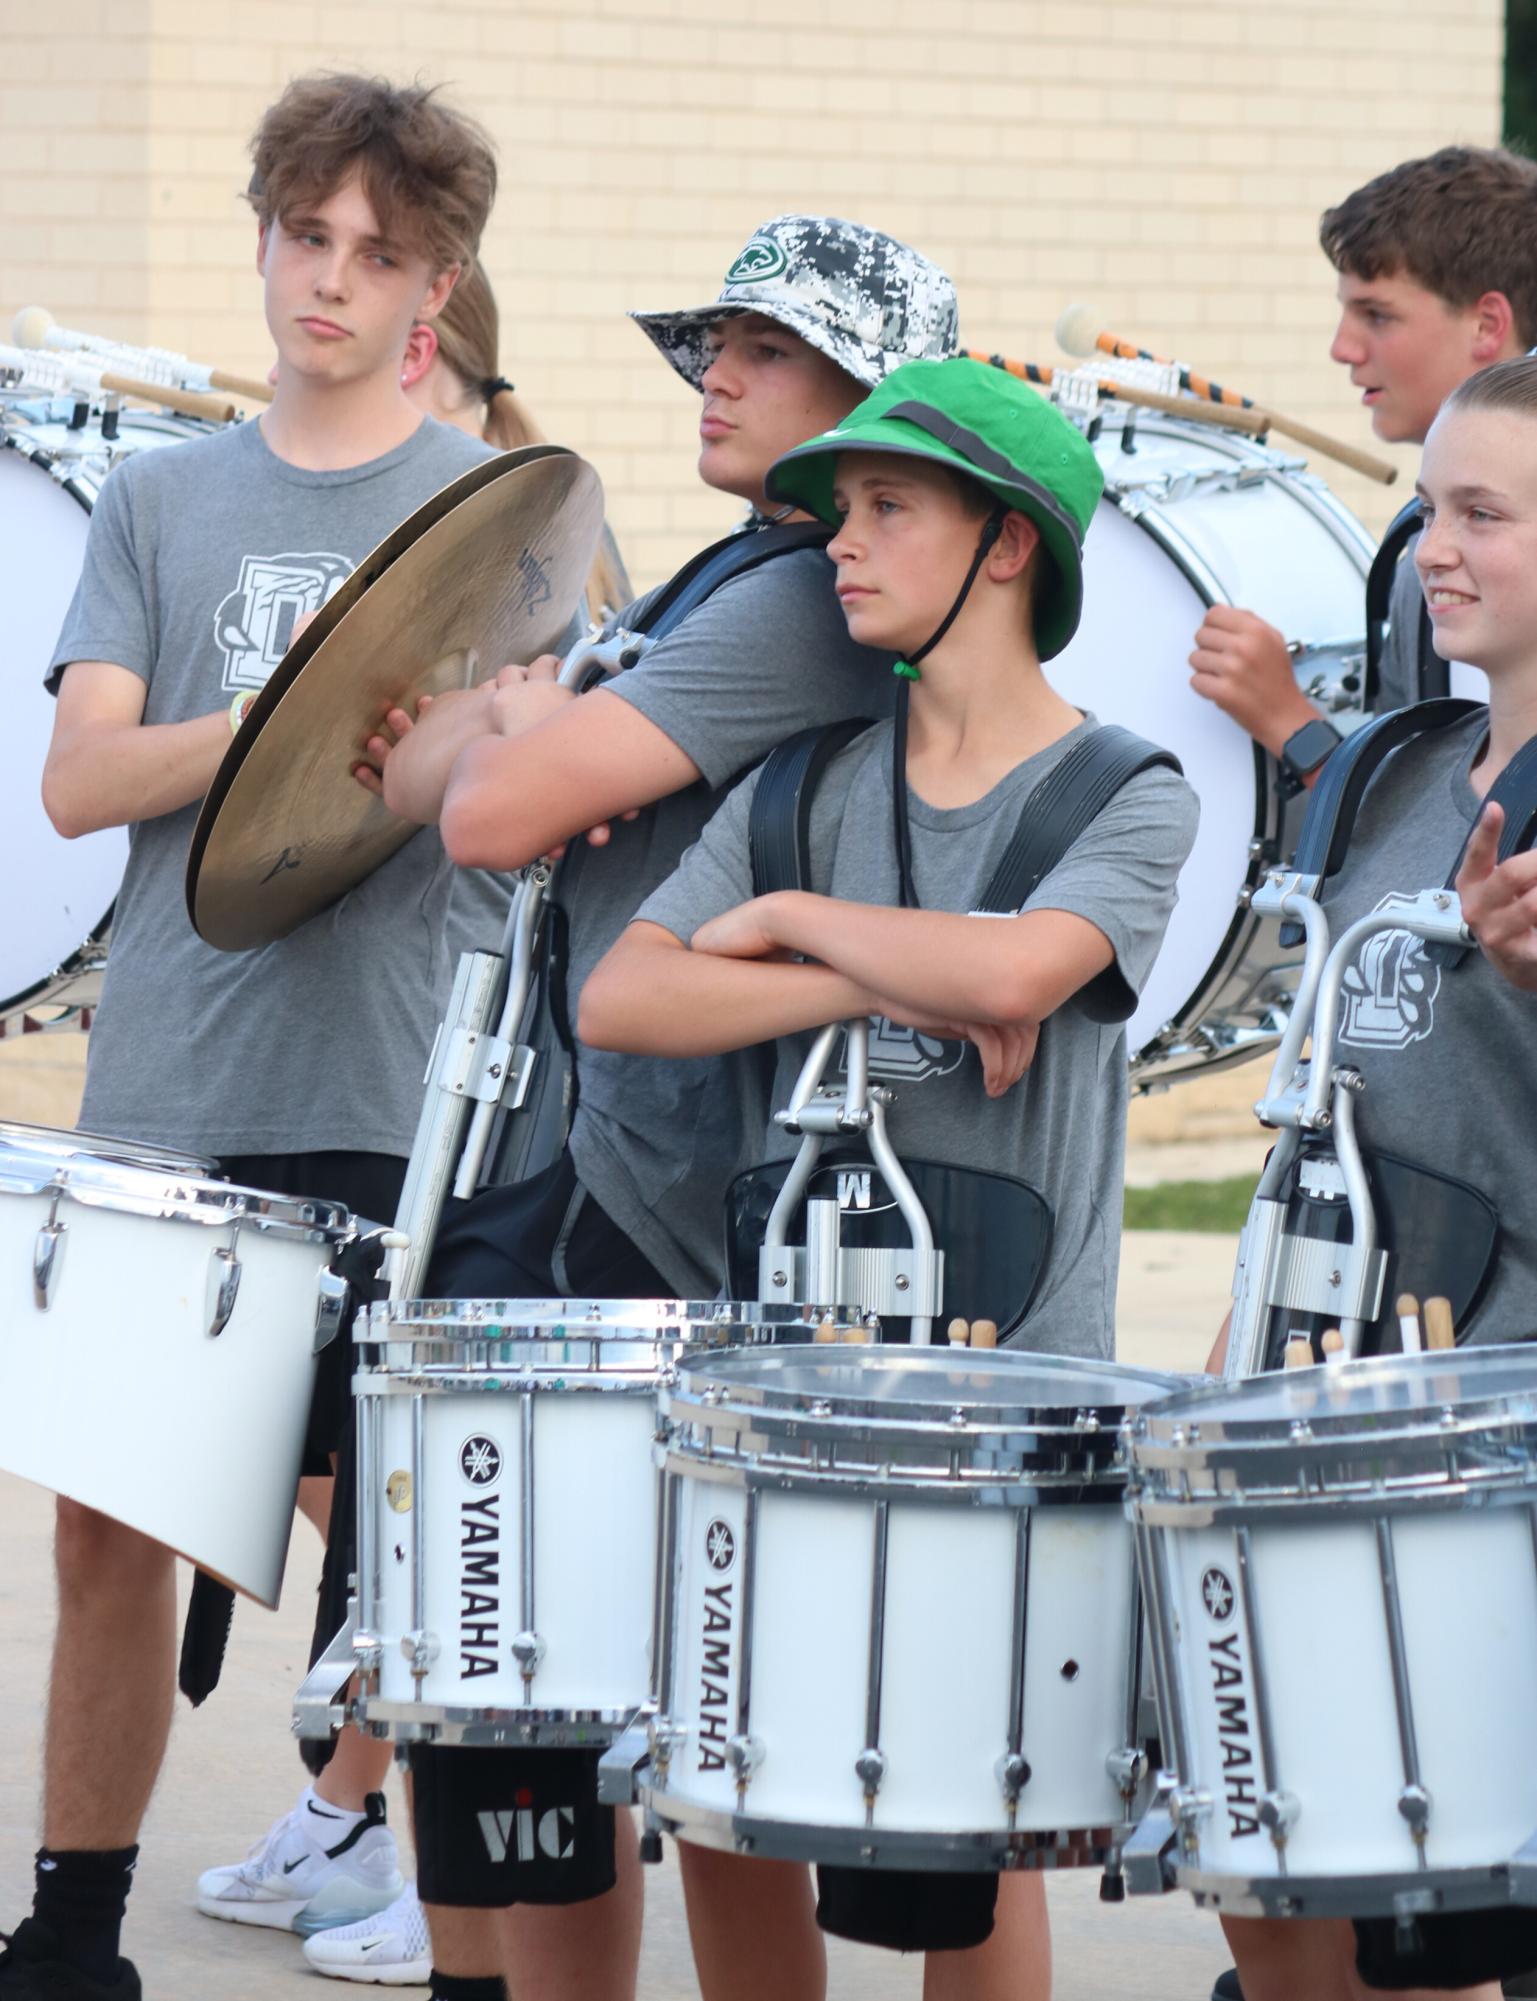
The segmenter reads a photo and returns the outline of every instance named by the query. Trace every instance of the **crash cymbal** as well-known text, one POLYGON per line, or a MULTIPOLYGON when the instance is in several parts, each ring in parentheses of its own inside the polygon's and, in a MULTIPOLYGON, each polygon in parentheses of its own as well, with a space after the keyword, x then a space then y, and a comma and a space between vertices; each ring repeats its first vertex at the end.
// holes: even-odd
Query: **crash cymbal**
POLYGON ((186 892, 189 916, 204 941, 233 952, 270 943, 325 908, 391 856, 417 829, 395 817, 351 775, 386 709, 481 681, 509 661, 526 661, 556 648, 578 602, 601 529, 604 499, 597 475, 581 457, 560 447, 537 444, 478 464, 427 502, 369 555, 289 649, 249 711, 205 798, 189 852, 186 892))

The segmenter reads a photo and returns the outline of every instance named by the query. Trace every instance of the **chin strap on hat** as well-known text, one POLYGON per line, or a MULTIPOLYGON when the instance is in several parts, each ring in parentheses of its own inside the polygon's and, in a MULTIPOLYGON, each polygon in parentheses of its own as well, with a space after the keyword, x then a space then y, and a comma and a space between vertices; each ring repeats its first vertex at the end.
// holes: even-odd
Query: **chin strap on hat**
POLYGON ((906 777, 909 696, 910 684, 921 678, 919 665, 943 639, 962 609, 982 565, 999 536, 1008 510, 1001 502, 995 505, 983 526, 974 557, 954 602, 936 630, 922 646, 892 665, 899 682, 893 741, 892 783, 894 828, 898 864, 900 904, 907 909, 920 907, 911 872, 911 847, 906 777))

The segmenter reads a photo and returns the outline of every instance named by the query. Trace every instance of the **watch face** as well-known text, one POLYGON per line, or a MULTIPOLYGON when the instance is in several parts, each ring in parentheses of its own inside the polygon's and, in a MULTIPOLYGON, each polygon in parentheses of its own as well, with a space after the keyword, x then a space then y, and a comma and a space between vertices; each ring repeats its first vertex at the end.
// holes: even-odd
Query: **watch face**
POLYGON ((1285 744, 1281 761, 1295 776, 1306 777, 1323 764, 1341 740, 1339 733, 1323 718, 1315 718, 1292 735, 1285 744))

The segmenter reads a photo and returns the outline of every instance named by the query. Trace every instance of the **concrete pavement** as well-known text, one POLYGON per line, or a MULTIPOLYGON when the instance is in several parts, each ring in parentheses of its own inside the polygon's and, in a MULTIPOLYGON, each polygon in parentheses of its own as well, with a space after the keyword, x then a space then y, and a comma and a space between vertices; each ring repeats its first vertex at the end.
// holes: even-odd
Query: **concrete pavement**
MULTIPOLYGON (((241 1603, 221 1687, 200 1711, 179 1707, 168 1763, 146 1829, 125 1941, 152 2001, 209 2001, 210 1996, 318 1996, 379 1991, 319 1981, 291 1935, 210 1921, 196 1913, 191 1890, 201 1868, 237 1859, 294 1800, 303 1777, 288 1730, 291 1694, 304 1669, 319 1562, 318 1539, 303 1523, 296 1528, 282 1608, 272 1616, 241 1603)), ((28 1905, 52 1604, 50 1573, 51 1499, 36 1489, 0 1476, 5 1557, 0 1576, 0 1923, 6 1929, 28 1905)), ((1101 1908, 1095 1872, 1073 1872, 1050 1881, 1059 2001, 1205 2001, 1214 1977, 1228 1962, 1217 1926, 1180 1896, 1101 1908)), ((1127 1362, 1172 1369, 1199 1368, 1226 1306, 1234 1245, 1221 1237, 1135 1233, 1123 1240, 1120 1356, 1127 1362)), ((695 1994, 675 1863, 670 1857, 647 1877, 648 1905, 640 2001, 678 2001, 695 1994)), ((839 2001, 917 2001, 922 1964, 832 1941, 830 1995, 839 2001)), ((397 1783, 391 1781, 391 1818, 403 1819, 397 1783)), ((103 1677, 117 1671, 110 1655, 96 1665, 103 1677)))

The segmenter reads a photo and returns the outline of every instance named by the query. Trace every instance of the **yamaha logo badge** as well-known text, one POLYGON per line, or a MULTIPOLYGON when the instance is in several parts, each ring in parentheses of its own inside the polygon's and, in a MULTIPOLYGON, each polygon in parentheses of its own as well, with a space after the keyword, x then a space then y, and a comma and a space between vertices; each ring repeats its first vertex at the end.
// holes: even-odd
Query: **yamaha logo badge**
POLYGON ((705 1548, 707 1558, 712 1568, 717 1572, 723 1572, 730 1569, 734 1563, 736 1551, 735 1537, 731 1528, 725 1521, 717 1518, 710 1522, 706 1531, 705 1548))
POLYGON ((1232 1616, 1235 1600, 1234 1588, 1227 1575, 1218 1567, 1212 1565, 1204 1571, 1201 1583, 1202 1601, 1210 1617, 1219 1624, 1232 1616))
POLYGON ((493 1484, 498 1478, 502 1469, 502 1454, 495 1441, 483 1435, 476 1435, 467 1439, 461 1447, 460 1463, 463 1476, 473 1487, 484 1487, 493 1484))

